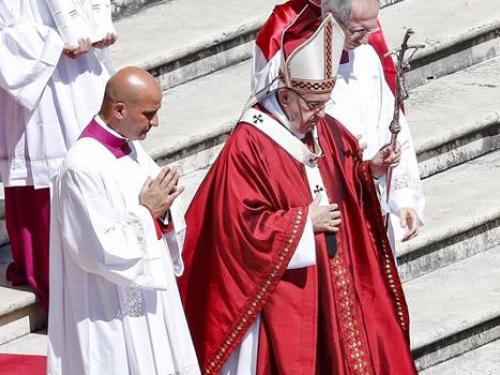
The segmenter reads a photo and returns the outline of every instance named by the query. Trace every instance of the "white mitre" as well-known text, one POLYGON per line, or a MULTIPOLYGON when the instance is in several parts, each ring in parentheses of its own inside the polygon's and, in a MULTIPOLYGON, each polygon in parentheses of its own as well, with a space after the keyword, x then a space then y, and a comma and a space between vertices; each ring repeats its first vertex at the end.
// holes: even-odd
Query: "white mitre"
POLYGON ((92 43, 103 40, 107 33, 116 33, 113 25, 111 15, 111 7, 110 0, 45 0, 52 14, 61 36, 65 44, 71 46, 78 46, 78 40, 82 38, 89 38, 92 43))
POLYGON ((313 22, 318 22, 317 18, 313 20, 305 14, 299 16, 286 30, 283 34, 281 53, 283 54, 280 79, 286 87, 290 88, 303 93, 319 93, 330 92, 334 87, 345 41, 345 33, 330 13, 324 18, 319 26, 314 27, 313 22))

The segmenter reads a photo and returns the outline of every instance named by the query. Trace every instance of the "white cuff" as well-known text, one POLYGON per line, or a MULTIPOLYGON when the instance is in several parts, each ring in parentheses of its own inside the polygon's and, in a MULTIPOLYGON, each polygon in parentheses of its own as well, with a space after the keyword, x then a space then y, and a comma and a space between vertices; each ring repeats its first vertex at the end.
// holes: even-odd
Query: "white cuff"
POLYGON ((316 253, 315 238, 314 234, 312 220, 311 215, 309 212, 306 222, 304 230, 302 236, 292 257, 288 265, 287 269, 297 269, 306 267, 311 266, 316 264, 316 253))

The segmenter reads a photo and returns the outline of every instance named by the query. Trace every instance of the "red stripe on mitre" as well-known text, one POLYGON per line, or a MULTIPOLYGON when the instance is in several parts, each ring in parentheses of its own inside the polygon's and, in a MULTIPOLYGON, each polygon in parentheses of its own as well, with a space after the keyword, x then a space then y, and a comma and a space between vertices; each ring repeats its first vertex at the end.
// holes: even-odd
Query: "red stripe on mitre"
POLYGON ((281 48, 282 37, 283 33, 296 19, 299 14, 307 7, 311 9, 315 17, 319 19, 321 15, 321 11, 320 7, 310 0, 292 0, 275 7, 271 15, 258 33, 256 39, 256 44, 262 52, 266 60, 269 61, 281 48))

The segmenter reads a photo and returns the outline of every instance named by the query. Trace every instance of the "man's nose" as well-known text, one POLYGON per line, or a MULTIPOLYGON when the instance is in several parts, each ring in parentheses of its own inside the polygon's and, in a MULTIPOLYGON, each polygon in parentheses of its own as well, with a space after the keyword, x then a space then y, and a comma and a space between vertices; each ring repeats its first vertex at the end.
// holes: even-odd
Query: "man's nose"
POLYGON ((158 115, 156 115, 152 118, 154 119, 151 119, 149 123, 151 127, 158 127, 159 125, 159 119, 158 115))
POLYGON ((316 116, 321 119, 322 119, 326 116, 325 107, 321 108, 317 113, 316 116))

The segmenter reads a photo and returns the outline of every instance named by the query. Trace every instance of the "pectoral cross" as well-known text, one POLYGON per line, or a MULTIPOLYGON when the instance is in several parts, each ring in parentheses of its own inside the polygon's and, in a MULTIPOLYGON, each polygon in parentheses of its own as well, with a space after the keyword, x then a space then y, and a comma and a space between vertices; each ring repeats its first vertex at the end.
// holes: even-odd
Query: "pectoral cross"
POLYGON ((253 118, 253 123, 257 125, 260 121, 261 124, 263 121, 263 117, 260 113, 259 115, 254 115, 253 118))
POLYGON ((319 185, 316 185, 315 189, 313 191, 315 195, 316 195, 322 192, 323 190, 324 192, 324 188, 319 185))

